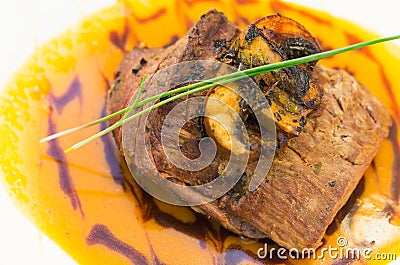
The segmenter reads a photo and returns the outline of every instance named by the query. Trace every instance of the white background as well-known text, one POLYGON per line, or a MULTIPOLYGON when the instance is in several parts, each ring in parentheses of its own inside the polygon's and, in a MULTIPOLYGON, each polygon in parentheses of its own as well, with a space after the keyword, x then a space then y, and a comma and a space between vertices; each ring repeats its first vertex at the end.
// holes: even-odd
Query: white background
MULTIPOLYGON (((1 0, 0 5, 0 34, 1 38, 0 51, 0 90, 10 76, 26 59, 37 47, 75 23, 81 18, 115 2, 111 0, 84 1, 80 0, 1 0)), ((1 211, 0 226, 0 264, 8 265, 31 264, 47 264, 68 265, 75 264, 70 258, 44 235, 37 231, 35 227, 18 212, 4 192, 3 188, 0 183, 0 207, 1 211)), ((400 23, 398 1, 394 0, 364 1, 354 0, 350 1, 346 0, 299 0, 295 1, 350 19, 384 36, 400 34, 400 23)), ((395 42, 400 46, 400 41, 395 42)))

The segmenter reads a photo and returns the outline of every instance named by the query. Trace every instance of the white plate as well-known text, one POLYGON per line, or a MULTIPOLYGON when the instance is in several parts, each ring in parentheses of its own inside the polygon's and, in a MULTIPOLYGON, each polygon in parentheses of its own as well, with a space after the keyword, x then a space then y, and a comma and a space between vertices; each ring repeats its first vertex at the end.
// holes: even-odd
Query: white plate
MULTIPOLYGON (((115 1, 109 0, 83 1, 79 0, 59 0, 55 1, 47 0, 10 0, 0 2, 0 32, 1 36, 0 63, 0 90, 13 72, 23 63, 36 47, 65 30, 85 16, 113 3, 115 1)), ((0 183, 0 207, 1 211, 0 228, 0 264, 12 265, 27 264, 47 264, 72 265, 76 263, 55 244, 39 231, 24 217, 19 213, 5 193, 0 183)), ((394 0, 366 1, 352 0, 354 1, 340 0, 333 1, 325 0, 298 0, 289 2, 295 2, 319 9, 355 22, 384 36, 400 34, 399 24, 398 1, 394 0)), ((395 42, 400 46, 400 40, 395 42)))

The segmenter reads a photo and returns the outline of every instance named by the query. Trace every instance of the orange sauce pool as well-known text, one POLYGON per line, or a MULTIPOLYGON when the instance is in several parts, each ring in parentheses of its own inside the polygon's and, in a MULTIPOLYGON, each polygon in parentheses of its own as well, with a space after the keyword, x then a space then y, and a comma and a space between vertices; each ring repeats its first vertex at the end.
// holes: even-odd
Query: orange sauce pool
POLYGON ((80 264, 299 264, 326 264, 371 263, 388 264, 395 254, 400 257, 400 148, 399 144, 400 106, 400 59, 392 55, 396 47, 385 45, 371 47, 322 60, 322 64, 332 67, 342 67, 350 72, 387 106, 395 123, 387 139, 348 203, 339 213, 325 235, 323 247, 338 247, 338 237, 346 237, 347 247, 368 248, 372 250, 369 260, 333 259, 327 255, 322 259, 297 259, 279 260, 275 254, 272 260, 257 258, 257 250, 267 242, 270 247, 278 247, 270 241, 254 241, 244 239, 223 229, 217 224, 185 208, 168 205, 154 200, 138 188, 121 184, 125 170, 119 153, 110 135, 66 155, 62 151, 72 144, 100 130, 103 125, 45 144, 39 144, 39 139, 49 134, 79 125, 104 115, 106 93, 118 65, 126 52, 144 40, 148 46, 162 46, 185 34, 189 27, 211 8, 216 8, 242 28, 257 18, 278 12, 302 23, 320 42, 325 50, 376 37, 368 31, 324 13, 274 1, 221 1, 216 2, 197 0, 156 1, 149 6, 130 0, 121 1, 85 19, 74 29, 62 34, 39 49, 10 81, 0 97, 0 175, 3 184, 19 209, 42 231, 55 241, 80 264))

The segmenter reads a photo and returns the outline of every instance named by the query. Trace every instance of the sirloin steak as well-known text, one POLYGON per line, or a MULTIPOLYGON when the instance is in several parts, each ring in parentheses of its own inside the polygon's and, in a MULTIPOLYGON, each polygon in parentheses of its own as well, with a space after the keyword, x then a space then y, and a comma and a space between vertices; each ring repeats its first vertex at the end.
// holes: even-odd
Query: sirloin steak
MULTIPOLYGON (((289 138, 288 143, 277 151, 271 168, 264 181, 257 189, 251 192, 246 189, 246 185, 238 185, 230 192, 213 202, 193 207, 197 211, 217 220, 226 228, 238 234, 253 238, 270 238, 283 247, 299 249, 318 247, 327 228, 341 207, 345 204, 379 149, 381 142, 388 134, 392 121, 384 106, 348 73, 343 70, 335 70, 315 65, 314 78, 324 93, 319 107, 308 115, 307 122, 299 136, 289 138)), ((214 60, 222 50, 226 50, 241 31, 221 13, 211 9, 183 38, 167 48, 134 48, 122 61, 108 96, 107 111, 111 113, 126 107, 145 73, 148 77, 157 71, 175 63, 192 60, 214 60)), ((163 118, 176 103, 172 103, 151 112, 148 135, 142 137, 148 137, 154 162, 159 170, 167 177, 189 185, 194 185, 207 182, 218 176, 219 165, 226 163, 226 159, 218 154, 209 167, 198 172, 185 172, 169 164, 161 146, 160 131, 163 118)), ((198 142, 204 135, 204 128, 197 122, 186 124, 186 131, 190 134, 181 152, 190 158, 199 153, 198 142)), ((114 138, 121 149, 121 129, 114 130, 114 138)), ((240 183, 246 183, 248 176, 243 176, 240 183)), ((132 176, 126 176, 127 181, 133 181, 132 176)))

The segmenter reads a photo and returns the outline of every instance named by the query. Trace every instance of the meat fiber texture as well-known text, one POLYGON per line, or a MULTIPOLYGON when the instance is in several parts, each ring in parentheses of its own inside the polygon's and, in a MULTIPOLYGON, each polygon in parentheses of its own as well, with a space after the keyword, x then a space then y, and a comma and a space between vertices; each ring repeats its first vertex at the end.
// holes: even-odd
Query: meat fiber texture
MULTIPOLYGON (((324 94, 321 105, 308 116, 303 132, 297 137, 290 138, 286 146, 282 147, 276 154, 269 172, 260 186, 252 192, 242 188, 239 193, 231 191, 217 200, 206 204, 192 207, 197 211, 215 219, 232 232, 252 238, 270 238, 280 245, 289 249, 295 248, 300 251, 306 248, 318 248, 327 228, 339 210, 347 201, 377 152, 383 139, 387 137, 392 121, 384 106, 365 88, 346 71, 330 69, 317 65, 314 73, 319 86, 323 88, 324 94)), ((222 13, 212 10, 201 18, 188 34, 167 48, 134 48, 122 61, 108 97, 108 114, 126 107, 135 90, 139 85, 144 74, 150 76, 160 69, 179 62, 194 60, 214 60, 218 51, 215 44, 223 40, 228 46, 240 32, 222 13)), ((168 164, 166 155, 160 151, 160 123, 167 110, 162 108, 152 112, 154 124, 148 136, 156 165, 164 174, 185 184, 192 185, 212 180, 217 175, 218 165, 227 162, 217 155, 209 169, 192 174, 182 172, 168 164)), ((200 129, 198 124, 189 124, 187 131, 193 134, 192 141, 182 152, 191 155, 198 153, 197 143, 202 134, 195 131, 200 129)), ((114 130, 115 140, 122 150, 121 130, 114 130)), ((126 176, 128 181, 132 181, 132 176, 126 176)))

